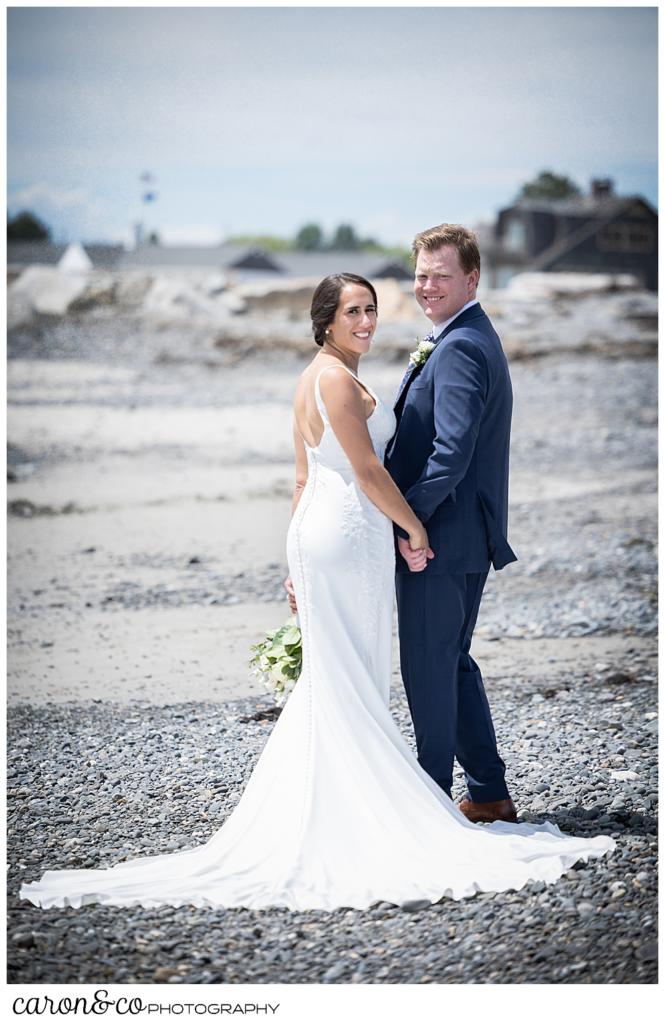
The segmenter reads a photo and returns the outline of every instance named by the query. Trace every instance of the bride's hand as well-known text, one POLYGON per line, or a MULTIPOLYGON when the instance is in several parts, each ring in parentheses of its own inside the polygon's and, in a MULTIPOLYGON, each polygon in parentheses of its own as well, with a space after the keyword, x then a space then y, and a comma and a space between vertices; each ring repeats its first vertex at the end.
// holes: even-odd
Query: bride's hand
POLYGON ((297 614, 297 608, 294 587, 290 576, 288 576, 283 584, 287 592, 289 607, 293 615, 297 614))
POLYGON ((427 532, 423 524, 418 521, 417 526, 409 532, 408 544, 412 552, 422 551, 429 549, 429 544, 427 532))

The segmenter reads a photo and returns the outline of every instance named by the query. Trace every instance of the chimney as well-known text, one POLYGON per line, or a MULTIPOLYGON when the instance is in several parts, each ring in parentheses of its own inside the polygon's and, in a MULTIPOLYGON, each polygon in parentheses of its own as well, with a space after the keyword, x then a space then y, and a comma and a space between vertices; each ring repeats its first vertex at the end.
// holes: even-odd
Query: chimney
POLYGON ((603 200, 612 196, 614 192, 613 180, 610 178, 595 178, 591 180, 591 195, 594 200, 603 200))

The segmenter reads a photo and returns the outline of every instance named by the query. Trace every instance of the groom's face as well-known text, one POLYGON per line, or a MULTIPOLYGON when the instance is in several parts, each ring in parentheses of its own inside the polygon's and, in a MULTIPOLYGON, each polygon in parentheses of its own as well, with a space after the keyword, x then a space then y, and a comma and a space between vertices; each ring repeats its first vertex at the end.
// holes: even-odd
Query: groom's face
POLYGON ((478 280, 478 274, 476 270, 466 273, 461 266, 456 248, 448 245, 433 251, 421 250, 418 254, 415 272, 414 292, 418 303, 429 320, 435 324, 440 324, 452 317, 469 301, 475 297, 478 280))

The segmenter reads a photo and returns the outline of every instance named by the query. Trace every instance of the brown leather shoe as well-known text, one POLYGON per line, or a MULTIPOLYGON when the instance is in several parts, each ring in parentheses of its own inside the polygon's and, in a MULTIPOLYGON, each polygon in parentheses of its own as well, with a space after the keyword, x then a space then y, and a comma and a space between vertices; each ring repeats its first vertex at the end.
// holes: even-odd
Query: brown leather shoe
POLYGON ((475 802, 471 800, 462 800, 459 805, 459 809, 472 823, 503 821, 517 823, 517 815, 515 807, 510 797, 502 800, 491 802, 475 802))

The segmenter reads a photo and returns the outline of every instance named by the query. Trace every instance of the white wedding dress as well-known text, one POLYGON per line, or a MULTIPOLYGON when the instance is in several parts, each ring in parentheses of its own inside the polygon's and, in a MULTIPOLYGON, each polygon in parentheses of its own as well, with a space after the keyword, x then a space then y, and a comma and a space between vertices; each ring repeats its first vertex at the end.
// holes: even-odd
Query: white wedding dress
MULTIPOLYGON (((307 447, 308 479, 287 534, 288 564, 295 589, 303 640, 303 669, 235 810, 208 842, 196 849, 130 860, 107 869, 47 871, 39 882, 22 885, 20 896, 43 908, 97 903, 120 906, 287 907, 294 910, 368 907, 379 901, 460 899, 479 891, 519 889, 531 880, 552 882, 577 861, 603 855, 616 845, 610 837, 578 838, 565 836, 552 823, 472 825, 420 766, 389 712, 394 567, 393 524, 361 491, 348 460, 328 421, 316 378, 315 392, 325 431, 317 448, 307 447)), ((394 414, 367 388, 377 403, 367 425, 379 459, 395 429, 394 414)))

